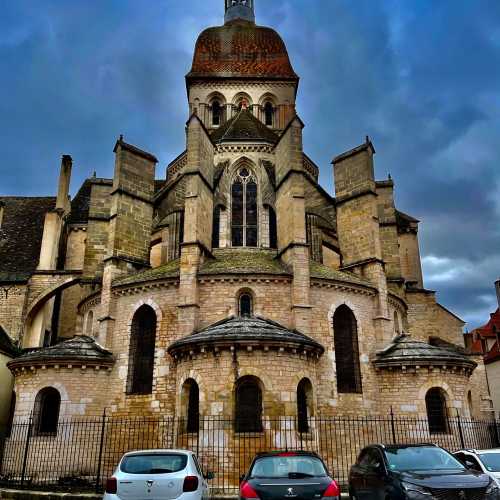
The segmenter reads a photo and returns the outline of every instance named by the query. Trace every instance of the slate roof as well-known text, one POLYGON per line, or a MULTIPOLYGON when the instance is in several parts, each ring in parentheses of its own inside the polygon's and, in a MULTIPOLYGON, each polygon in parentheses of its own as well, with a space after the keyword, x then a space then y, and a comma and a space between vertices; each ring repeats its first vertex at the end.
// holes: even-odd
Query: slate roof
POLYGON ((211 138, 214 143, 220 143, 232 141, 236 142, 245 141, 262 141, 274 144, 278 143, 279 137, 274 132, 254 116, 250 110, 246 109, 241 109, 235 116, 226 122, 220 127, 214 130, 211 135, 211 138))
POLYGON ((12 357, 16 356, 19 352, 18 348, 14 344, 9 336, 0 325, 0 352, 12 357))
POLYGON ((41 243, 46 212, 55 209, 56 197, 0 197, 0 201, 4 206, 4 212, 2 224, 0 230, 0 281, 26 281, 38 265, 41 243))
POLYGON ((475 368, 477 365, 469 356, 456 349, 432 345, 422 341, 417 340, 406 334, 402 334, 394 338, 392 342, 385 348, 377 352, 373 364, 378 367, 403 366, 418 365, 422 366, 435 365, 446 365, 459 366, 469 368, 475 368))
POLYGON ((206 260, 200 268, 199 275, 230 274, 261 274, 284 275, 290 276, 291 272, 281 261, 275 258, 277 254, 277 250, 271 250, 244 248, 228 248, 224 249, 213 249, 214 258, 206 260))
POLYGON ((186 79, 239 77, 248 78, 271 78, 298 81, 298 77, 292 67, 285 44, 278 33, 273 29, 256 25, 255 23, 237 19, 222 26, 208 28, 199 35, 196 43, 191 71, 187 74, 186 79))
POLYGON ((90 179, 86 179, 75 196, 71 201, 71 211, 67 221, 70 224, 86 224, 88 221, 90 201, 91 196, 92 180, 90 179))
POLYGON ((10 369, 28 365, 49 365, 65 363, 71 363, 81 365, 110 365, 114 363, 115 359, 112 353, 99 345, 92 337, 81 335, 63 341, 55 345, 48 347, 29 351, 8 363, 10 369))
POLYGON ((296 330, 290 330, 276 322, 260 317, 236 317, 232 316, 195 333, 174 342, 168 348, 169 353, 174 353, 185 348, 189 348, 211 344, 221 345, 254 344, 287 344, 298 348, 301 347, 321 353, 325 352, 323 346, 312 338, 296 330))

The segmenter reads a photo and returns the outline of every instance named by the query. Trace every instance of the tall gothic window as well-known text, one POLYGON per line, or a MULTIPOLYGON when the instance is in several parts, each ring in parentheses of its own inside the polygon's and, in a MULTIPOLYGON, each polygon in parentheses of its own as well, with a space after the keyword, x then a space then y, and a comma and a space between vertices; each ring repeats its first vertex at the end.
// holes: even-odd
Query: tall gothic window
POLYGON ((215 126, 219 126, 221 123, 221 106, 219 101, 218 100, 214 100, 212 104, 212 125, 215 126))
POLYGON ((362 393, 362 388, 356 318, 350 308, 345 305, 341 305, 335 312, 333 319, 334 342, 335 352, 336 366, 337 388, 339 393, 362 393))
POLYGON ((236 432, 262 432, 262 393, 259 381, 256 377, 250 376, 245 376, 238 380, 236 387, 235 401, 236 405, 235 412, 235 428, 236 432))
POLYGON ((425 397, 426 407, 428 419, 429 431, 432 434, 446 433, 448 428, 447 423, 447 414, 446 399, 444 391, 439 388, 431 388, 427 393, 425 397))
POLYGON ((150 306, 144 305, 135 312, 132 322, 130 342, 127 393, 130 394, 149 394, 152 392, 153 382, 154 358, 156 330, 156 315, 154 310, 150 306))
POLYGON ((273 104, 269 101, 265 103, 264 108, 265 123, 268 127, 273 125, 274 117, 274 109, 273 104))
POLYGON ((242 167, 238 171, 237 175, 232 185, 232 190, 231 194, 232 200, 232 220, 231 224, 232 234, 232 246, 237 247, 245 246, 248 247, 256 247, 258 241, 257 218, 257 184, 255 178, 246 167, 242 167))
POLYGON ((277 223, 276 214, 275 210, 271 207, 269 207, 269 244, 270 248, 275 249, 277 248, 277 223))
POLYGON ((46 387, 39 392, 35 398, 34 421, 34 426, 36 434, 56 434, 58 425, 61 399, 60 394, 54 387, 46 387))
POLYGON ((220 244, 220 221, 221 207, 222 206, 218 205, 214 208, 213 216, 212 237, 212 248, 219 248, 220 244))

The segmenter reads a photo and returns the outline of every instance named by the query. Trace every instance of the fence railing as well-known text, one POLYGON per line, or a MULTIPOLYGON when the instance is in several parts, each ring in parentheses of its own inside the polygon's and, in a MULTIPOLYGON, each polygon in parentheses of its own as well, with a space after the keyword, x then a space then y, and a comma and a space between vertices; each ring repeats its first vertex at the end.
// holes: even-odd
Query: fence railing
POLYGON ((186 419, 169 417, 119 418, 106 416, 61 420, 55 433, 38 432, 33 418, 15 422, 8 431, 0 432, 0 485, 17 488, 79 490, 92 490, 101 491, 106 478, 112 474, 123 453, 141 449, 189 449, 196 452, 204 470, 215 472, 215 478, 211 483, 212 492, 229 493, 236 491, 240 475, 246 471, 256 453, 271 450, 307 450, 319 453, 336 479, 343 485, 347 483, 349 469, 364 446, 373 443, 414 443, 433 442, 453 451, 463 448, 485 449, 499 446, 500 422, 459 418, 447 418, 446 429, 439 434, 430 432, 428 419, 397 417, 391 414, 387 417, 311 417, 306 424, 298 425, 296 417, 263 417, 259 432, 243 432, 240 426, 237 431, 231 419, 214 416, 199 416, 198 432, 186 432, 194 426, 191 420, 188 427, 186 419))

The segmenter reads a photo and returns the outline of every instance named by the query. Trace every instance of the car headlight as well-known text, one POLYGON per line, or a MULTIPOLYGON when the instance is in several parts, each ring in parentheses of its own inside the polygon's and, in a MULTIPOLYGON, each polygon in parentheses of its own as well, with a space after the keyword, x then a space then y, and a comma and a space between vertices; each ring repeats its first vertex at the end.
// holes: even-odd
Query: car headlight
POLYGON ((409 500, 429 500, 433 497, 431 492, 427 488, 410 483, 403 482, 402 485, 405 492, 409 500))
POLYGON ((492 480, 488 486, 486 490, 486 495, 488 495, 488 499, 491 500, 496 500, 500 499, 500 488, 497 482, 493 480, 492 480))

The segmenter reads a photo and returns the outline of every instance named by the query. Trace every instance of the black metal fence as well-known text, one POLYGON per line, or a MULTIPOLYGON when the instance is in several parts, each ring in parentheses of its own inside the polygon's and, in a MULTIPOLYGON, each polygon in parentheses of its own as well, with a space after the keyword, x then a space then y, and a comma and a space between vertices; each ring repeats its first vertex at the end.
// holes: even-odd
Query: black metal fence
POLYGON ((415 443, 430 442, 438 444, 452 451, 462 448, 486 449, 499 446, 500 422, 466 419, 460 417, 448 418, 445 433, 430 433, 428 419, 397 417, 392 414, 386 417, 310 417, 307 427, 299 426, 295 417, 264 417, 260 432, 236 432, 233 420, 215 416, 199 417, 198 432, 187 432, 188 426, 184 419, 167 417, 145 418, 87 417, 60 421, 56 433, 42 433, 37 429, 33 418, 15 422, 9 430, 0 435, 0 485, 13 488, 80 490, 102 490, 105 479, 112 474, 122 454, 128 451, 143 449, 191 449, 197 453, 204 469, 216 473, 211 485, 213 493, 230 493, 236 491, 240 476, 247 468, 256 452, 280 449, 287 450, 310 450, 320 454, 335 478, 342 484, 346 484, 349 470, 361 448, 371 443, 415 443))

